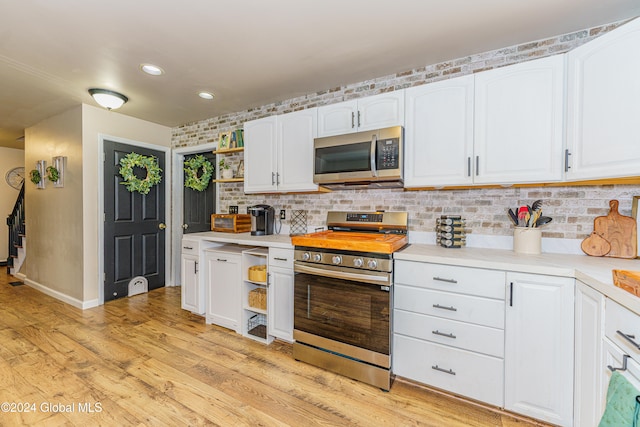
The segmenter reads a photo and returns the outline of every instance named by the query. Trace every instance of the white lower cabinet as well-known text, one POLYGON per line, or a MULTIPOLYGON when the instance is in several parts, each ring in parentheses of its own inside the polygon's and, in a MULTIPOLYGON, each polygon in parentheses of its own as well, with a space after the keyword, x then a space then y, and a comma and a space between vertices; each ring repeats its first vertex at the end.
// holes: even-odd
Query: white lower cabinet
MULTIPOLYGON (((396 260, 394 292, 394 338, 393 371, 397 375, 534 418, 562 426, 573 426, 574 348, 574 279, 558 277, 400 260, 396 260)), ((597 323, 597 313, 585 302, 584 313, 592 321, 597 323)))
POLYGON ((203 273, 201 271, 204 263, 201 260, 201 251, 211 247, 221 245, 210 242, 202 242, 197 239, 190 239, 185 237, 181 243, 181 308, 192 312, 199 315, 205 315, 206 307, 206 290, 208 286, 203 273))
POLYGON ((396 272, 394 288, 394 335, 393 372, 398 375, 497 406, 503 406, 504 354, 504 302, 505 272, 405 261, 396 261, 396 272))
POLYGON ((240 287, 242 278, 241 259, 241 254, 245 247, 237 245, 227 245, 205 251, 205 257, 207 276, 209 286, 207 295, 206 318, 206 323, 220 325, 240 333, 240 287))
POLYGON ((505 409, 562 426, 573 426, 573 376, 574 342, 574 279, 550 276, 508 272, 507 277, 507 296, 505 336, 505 409))
POLYGON ((292 249, 271 248, 269 251, 269 271, 268 304, 268 334, 275 337, 289 342, 293 342, 293 325, 294 315, 293 310, 294 288, 293 258, 294 254, 292 249))
POLYGON ((593 427, 597 426, 604 410, 604 400, 601 394, 602 384, 602 375, 600 374, 602 365, 602 342, 605 299, 603 295, 581 282, 576 282, 575 303, 575 370, 574 393, 574 425, 582 427, 593 427))

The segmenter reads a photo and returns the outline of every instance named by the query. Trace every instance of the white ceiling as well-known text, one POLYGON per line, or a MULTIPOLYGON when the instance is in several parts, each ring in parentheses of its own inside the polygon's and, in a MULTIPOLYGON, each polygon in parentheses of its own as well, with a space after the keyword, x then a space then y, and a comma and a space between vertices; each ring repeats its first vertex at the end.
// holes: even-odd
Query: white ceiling
POLYGON ((117 112, 172 127, 273 102, 469 55, 618 21, 640 15, 640 3, 636 0, 235 0, 184 0, 180 1, 132 0, 91 1, 83 0, 0 0, 0 146, 15 146, 24 129, 81 103, 96 105, 87 92, 91 86, 119 91, 131 99, 117 112), (138 70, 141 63, 151 63, 162 67, 166 73, 158 77, 147 76, 138 70), (213 101, 205 101, 196 95, 201 90, 212 91, 216 97, 213 101))

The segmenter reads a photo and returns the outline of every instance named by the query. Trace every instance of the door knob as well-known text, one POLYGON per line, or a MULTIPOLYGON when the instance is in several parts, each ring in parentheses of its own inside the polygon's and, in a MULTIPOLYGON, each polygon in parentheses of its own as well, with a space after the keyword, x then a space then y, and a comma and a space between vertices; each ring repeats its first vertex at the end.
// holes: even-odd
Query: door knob
POLYGON ((163 230, 166 229, 166 224, 162 223, 161 223, 158 225, 159 229, 163 230))
POLYGON ((186 230, 186 228, 187 230, 189 226, 188 224, 184 224, 183 223, 182 228, 186 230))

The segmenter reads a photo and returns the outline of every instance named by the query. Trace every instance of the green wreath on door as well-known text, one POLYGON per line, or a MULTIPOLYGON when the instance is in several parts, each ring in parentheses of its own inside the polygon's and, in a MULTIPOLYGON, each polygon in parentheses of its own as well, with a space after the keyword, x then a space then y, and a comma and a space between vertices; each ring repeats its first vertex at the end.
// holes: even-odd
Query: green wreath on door
POLYGON ((125 185, 129 192, 137 192, 144 195, 148 194, 151 188, 161 182, 162 178, 161 174, 162 170, 158 164, 157 158, 153 156, 144 156, 140 154, 132 152, 121 159, 119 163, 120 165, 119 173, 124 180, 120 184, 125 185), (146 176, 142 179, 137 177, 134 173, 135 166, 146 170, 146 176))

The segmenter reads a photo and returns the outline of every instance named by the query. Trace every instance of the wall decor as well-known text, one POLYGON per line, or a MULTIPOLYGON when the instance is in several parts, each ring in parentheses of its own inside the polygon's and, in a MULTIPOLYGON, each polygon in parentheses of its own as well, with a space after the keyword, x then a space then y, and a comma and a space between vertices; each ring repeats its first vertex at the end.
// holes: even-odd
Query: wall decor
POLYGON ((6 174, 5 179, 6 183, 16 190, 20 190, 23 184, 25 175, 25 170, 23 166, 19 166, 10 169, 6 174))
POLYGON ((64 173, 66 165, 66 156, 57 156, 52 158, 52 165, 46 168, 47 175, 47 179, 53 183, 54 187, 59 188, 64 187, 64 173))
POLYGON ((236 178, 244 178, 244 160, 240 160, 240 161, 237 168, 236 174, 236 178))
POLYGON ((119 172, 123 179, 120 184, 125 185, 129 192, 137 192, 144 195, 148 194, 152 187, 161 182, 162 178, 161 174, 162 170, 158 165, 157 159, 153 156, 144 156, 140 154, 132 152, 121 159, 119 172), (144 179, 137 178, 133 170, 136 167, 146 169, 146 175, 144 179))
POLYGON ((218 151, 222 151, 227 150, 231 148, 230 145, 231 133, 229 132, 222 132, 219 137, 218 146, 218 151))
POLYGON ((36 163, 36 168, 30 171, 29 175, 31 182, 35 184, 37 189, 45 189, 45 179, 44 179, 46 172, 46 161, 42 160, 38 160, 36 163))
POLYGON ((215 169, 214 165, 202 155, 198 155, 196 156, 184 161, 184 169, 185 177, 184 186, 200 192, 205 190, 209 185, 215 169))

